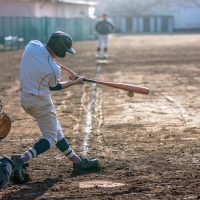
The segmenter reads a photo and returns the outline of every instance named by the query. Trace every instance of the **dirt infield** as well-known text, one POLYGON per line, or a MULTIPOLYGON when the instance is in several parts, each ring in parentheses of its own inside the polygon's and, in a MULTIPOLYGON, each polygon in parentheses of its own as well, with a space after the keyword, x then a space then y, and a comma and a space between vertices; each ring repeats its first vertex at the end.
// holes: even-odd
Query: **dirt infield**
MULTIPOLYGON (((75 177, 71 176, 72 164, 57 149, 53 149, 37 158, 31 160, 28 170, 32 180, 24 185, 18 185, 8 184, 0 194, 1 200, 34 199, 86 199, 90 200, 103 199, 192 199, 200 199, 200 89, 200 35, 158 35, 156 36, 113 36, 110 42, 109 63, 105 65, 95 65, 95 56, 96 42, 76 42, 77 55, 68 57, 60 62, 71 67, 77 72, 89 78, 97 78, 105 80, 139 84, 150 87, 151 91, 149 95, 136 94, 131 98, 123 91, 89 83, 79 86, 75 86, 62 92, 53 93, 53 100, 66 137, 70 143, 79 154, 84 154, 91 158, 96 157, 101 161, 105 168, 101 173, 79 176, 75 177)), ((4 103, 4 109, 11 117, 13 122, 10 134, 0 145, 0 153, 8 155, 15 153, 21 153, 29 147, 39 138, 40 133, 34 121, 20 108, 19 97, 18 67, 22 51, 0 52, 0 98, 4 103)))

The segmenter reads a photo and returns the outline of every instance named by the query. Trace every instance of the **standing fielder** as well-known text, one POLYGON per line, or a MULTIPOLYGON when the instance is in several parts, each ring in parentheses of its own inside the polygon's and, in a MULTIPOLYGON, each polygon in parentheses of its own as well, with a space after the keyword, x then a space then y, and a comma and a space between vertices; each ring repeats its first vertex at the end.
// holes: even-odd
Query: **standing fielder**
POLYGON ((73 163, 73 168, 76 174, 82 171, 90 171, 96 169, 98 170, 98 160, 94 159, 91 160, 78 156, 70 146, 64 136, 59 122, 57 118, 56 111, 50 96, 50 91, 55 91, 67 88, 77 84, 82 84, 84 77, 79 76, 73 71, 61 65, 58 65, 55 61, 56 57, 64 58, 67 52, 75 55, 75 51, 72 47, 72 38, 66 33, 58 30, 51 35, 46 45, 36 40, 30 41, 26 47, 21 60, 19 73, 20 85, 20 101, 23 109, 35 119, 43 136, 36 142, 33 145, 30 149, 21 154, 12 155, 11 158, 15 165, 14 173, 15 181, 22 183, 26 182, 23 172, 23 165, 33 158, 45 152, 54 146, 55 146, 69 158, 73 163), (70 79, 66 82, 59 82, 61 71, 67 73, 70 79))
POLYGON ((105 59, 107 58, 108 44, 109 34, 113 31, 114 27, 114 26, 107 18, 107 14, 103 14, 102 17, 102 19, 97 22, 95 28, 98 34, 98 44, 96 58, 99 59, 105 59))

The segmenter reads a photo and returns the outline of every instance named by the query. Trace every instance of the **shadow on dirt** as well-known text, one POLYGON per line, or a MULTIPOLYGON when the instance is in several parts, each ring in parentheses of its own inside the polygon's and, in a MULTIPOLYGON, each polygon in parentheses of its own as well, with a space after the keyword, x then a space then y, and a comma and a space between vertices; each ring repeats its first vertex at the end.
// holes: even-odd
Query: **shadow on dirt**
POLYGON ((48 178, 40 181, 32 182, 28 183, 18 190, 9 192, 2 196, 1 200, 8 200, 13 199, 17 200, 26 199, 33 199, 42 198, 42 195, 46 193, 49 189, 62 180, 59 178, 48 178))

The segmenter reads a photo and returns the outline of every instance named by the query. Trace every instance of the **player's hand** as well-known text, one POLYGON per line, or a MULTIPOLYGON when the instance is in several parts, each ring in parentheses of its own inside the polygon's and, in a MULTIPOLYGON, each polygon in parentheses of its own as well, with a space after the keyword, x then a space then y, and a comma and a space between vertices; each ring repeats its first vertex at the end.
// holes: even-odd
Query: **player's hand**
POLYGON ((83 84, 84 82, 85 76, 79 76, 76 80, 76 84, 83 84))
POLYGON ((77 73, 73 72, 71 72, 69 76, 70 81, 71 80, 75 80, 79 77, 77 73))

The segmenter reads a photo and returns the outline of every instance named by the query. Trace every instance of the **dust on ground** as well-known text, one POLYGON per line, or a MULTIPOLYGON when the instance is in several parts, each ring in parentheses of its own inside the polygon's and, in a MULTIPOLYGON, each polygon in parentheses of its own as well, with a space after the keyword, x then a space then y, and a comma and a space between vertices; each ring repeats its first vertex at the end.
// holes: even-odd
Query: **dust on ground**
MULTIPOLYGON (((78 154, 82 154, 84 150, 85 130, 89 104, 93 92, 95 92, 92 110, 92 126, 87 141, 87 157, 92 158, 98 158, 105 168, 100 173, 83 175, 76 177, 72 176, 72 163, 55 148, 31 161, 28 170, 32 180, 24 185, 16 185, 9 183, 0 194, 1 200, 22 199, 104 199, 200 199, 200 128, 200 92, 199 88, 200 82, 200 34, 192 35, 159 35, 151 36, 145 35, 139 36, 112 36, 110 41, 109 60, 108 65, 95 65, 95 59, 96 41, 76 42, 77 56, 69 56, 65 59, 60 61, 82 75, 92 78, 138 84, 144 86, 150 87, 150 95, 135 94, 132 98, 127 96, 126 92, 104 86, 87 83, 75 86, 63 91, 53 93, 52 97, 64 132, 67 139, 78 154)), ((4 110, 12 117, 12 128, 10 134, 0 145, 0 153, 8 155, 15 153, 21 153, 26 150, 41 136, 34 120, 25 113, 20 106, 19 99, 19 92, 18 69, 22 51, 0 52, 0 98, 4 104, 4 110)))

